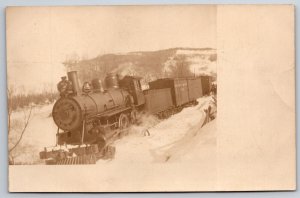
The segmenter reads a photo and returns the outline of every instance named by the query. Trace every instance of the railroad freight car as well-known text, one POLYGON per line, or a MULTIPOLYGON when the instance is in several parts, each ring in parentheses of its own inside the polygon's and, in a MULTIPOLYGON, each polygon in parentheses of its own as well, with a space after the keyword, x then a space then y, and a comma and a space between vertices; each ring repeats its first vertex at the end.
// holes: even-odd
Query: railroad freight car
POLYGON ((195 103, 197 99, 203 96, 203 94, 202 89, 203 91, 202 85, 201 78, 189 78, 187 79, 188 87, 188 91, 189 101, 195 101, 195 103))
POLYGON ((188 84, 186 79, 184 78, 167 78, 163 79, 159 79, 155 81, 149 82, 149 85, 150 89, 157 89, 170 88, 171 92, 172 99, 174 106, 181 106, 187 103, 189 103, 189 99, 188 84))
POLYGON ((172 102, 172 98, 170 88, 166 88, 164 89, 155 89, 145 90, 144 92, 146 101, 145 106, 145 111, 148 113, 152 114, 156 114, 160 115, 160 113, 163 113, 168 110, 173 108, 174 106, 172 102))
POLYGON ((201 81, 202 91, 203 95, 209 95, 211 91, 212 80, 211 76, 201 76, 201 81))

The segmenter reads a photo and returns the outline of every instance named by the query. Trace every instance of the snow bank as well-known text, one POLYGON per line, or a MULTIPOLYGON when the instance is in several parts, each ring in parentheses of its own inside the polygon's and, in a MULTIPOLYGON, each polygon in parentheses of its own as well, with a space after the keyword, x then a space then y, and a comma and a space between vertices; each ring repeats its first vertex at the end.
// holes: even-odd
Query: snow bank
POLYGON ((144 118, 144 120, 140 126, 133 126, 130 130, 130 135, 115 142, 116 150, 116 155, 114 160, 108 162, 100 159, 96 164, 117 163, 150 163, 174 161, 179 161, 180 156, 188 152, 190 140, 200 132, 204 121, 205 116, 204 109, 207 109, 209 105, 212 105, 212 97, 204 97, 198 100, 199 104, 196 106, 185 108, 180 113, 176 114, 165 120, 160 121, 152 116, 144 118), (147 129, 149 131, 150 135, 146 133, 147 129), (181 152, 182 149, 185 152, 181 152))
MULTIPOLYGON (((140 133, 134 132, 134 134, 116 142, 117 152, 114 160, 110 161, 99 160, 96 165, 101 173, 101 188, 105 190, 111 191, 117 187, 121 191, 155 191, 163 189, 166 191, 208 190, 216 190, 217 174, 217 153, 216 130, 216 119, 205 125, 201 128, 203 120, 203 109, 207 108, 211 101, 211 97, 199 99, 199 105, 188 108, 166 120, 161 121, 154 127, 150 128, 150 136, 143 136, 141 131, 147 127, 139 126, 140 133)), ((145 125, 149 126, 149 122, 145 125)))

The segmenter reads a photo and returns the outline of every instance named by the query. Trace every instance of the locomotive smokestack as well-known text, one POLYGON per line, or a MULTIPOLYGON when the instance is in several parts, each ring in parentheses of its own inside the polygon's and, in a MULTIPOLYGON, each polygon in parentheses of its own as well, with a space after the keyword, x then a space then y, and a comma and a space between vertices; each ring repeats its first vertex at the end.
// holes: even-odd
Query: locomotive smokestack
POLYGON ((80 89, 77 73, 77 71, 72 71, 67 73, 68 77, 68 80, 72 82, 72 86, 74 94, 77 95, 79 92, 80 94, 80 89))

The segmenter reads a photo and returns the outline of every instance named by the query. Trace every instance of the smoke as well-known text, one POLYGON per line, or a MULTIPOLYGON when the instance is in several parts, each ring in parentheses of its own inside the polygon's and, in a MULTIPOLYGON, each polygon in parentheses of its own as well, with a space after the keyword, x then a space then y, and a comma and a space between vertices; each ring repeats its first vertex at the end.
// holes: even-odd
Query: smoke
POLYGON ((138 123, 131 126, 129 130, 129 134, 133 135, 144 136, 149 136, 150 134, 150 132, 149 131, 159 123, 162 121, 157 117, 153 115, 149 114, 144 114, 140 113, 138 116, 138 123))
POLYGON ((138 68, 131 62, 128 62, 120 64, 119 63, 118 67, 117 67, 110 72, 117 74, 118 74, 120 79, 124 78, 127 75, 131 76, 135 76, 139 74, 141 72, 137 72, 138 70, 138 68))

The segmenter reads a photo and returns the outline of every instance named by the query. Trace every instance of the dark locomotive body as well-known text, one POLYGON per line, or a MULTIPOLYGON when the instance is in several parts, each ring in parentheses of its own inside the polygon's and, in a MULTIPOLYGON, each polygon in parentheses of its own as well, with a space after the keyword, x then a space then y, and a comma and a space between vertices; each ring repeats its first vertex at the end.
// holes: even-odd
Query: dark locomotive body
POLYGON ((73 147, 66 150, 62 149, 49 151, 47 148, 39 154, 41 159, 47 159, 46 163, 51 164, 70 164, 95 163, 98 158, 113 158, 115 149, 111 144, 117 138, 125 134, 129 125, 136 122, 138 112, 148 113, 156 115, 161 118, 165 118, 179 111, 187 105, 196 104, 196 100, 205 94, 209 94, 210 90, 210 77, 184 78, 171 78, 159 79, 149 83, 149 89, 143 91, 141 85, 139 77, 127 76, 120 80, 117 75, 110 74, 105 78, 106 88, 104 89, 99 79, 93 79, 91 83, 84 83, 83 88, 80 89, 76 71, 68 72, 68 81, 65 77, 58 85, 61 97, 55 104, 53 108, 52 115, 55 123, 58 127, 57 134, 57 146, 67 145, 68 146, 73 145, 73 147))

